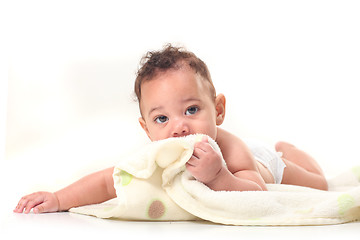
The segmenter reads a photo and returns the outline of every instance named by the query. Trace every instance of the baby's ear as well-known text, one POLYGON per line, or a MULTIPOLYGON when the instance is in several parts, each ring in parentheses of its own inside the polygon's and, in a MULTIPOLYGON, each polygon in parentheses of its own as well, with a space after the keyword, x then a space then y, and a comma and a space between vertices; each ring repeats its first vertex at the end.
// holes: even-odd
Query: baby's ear
POLYGON ((217 95, 215 100, 216 114, 216 123, 217 125, 221 125, 223 123, 225 116, 225 111, 226 99, 224 95, 222 94, 218 94, 220 95, 217 95))
POLYGON ((146 133, 147 135, 150 139, 151 141, 151 139, 148 128, 147 128, 145 120, 141 117, 138 119, 141 126, 146 133))

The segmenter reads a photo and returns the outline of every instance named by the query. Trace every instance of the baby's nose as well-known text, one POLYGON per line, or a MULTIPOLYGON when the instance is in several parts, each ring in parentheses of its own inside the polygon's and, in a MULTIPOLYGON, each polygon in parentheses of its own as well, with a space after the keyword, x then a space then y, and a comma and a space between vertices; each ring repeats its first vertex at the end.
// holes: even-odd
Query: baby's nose
POLYGON ((188 125, 185 120, 180 119, 175 121, 174 126, 172 134, 173 137, 181 137, 186 136, 190 134, 190 129, 188 125))

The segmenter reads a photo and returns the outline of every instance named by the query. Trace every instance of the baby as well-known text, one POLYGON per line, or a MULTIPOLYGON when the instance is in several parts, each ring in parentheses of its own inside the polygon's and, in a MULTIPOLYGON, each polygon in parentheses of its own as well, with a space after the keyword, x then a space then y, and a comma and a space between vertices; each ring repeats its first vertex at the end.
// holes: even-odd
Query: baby
MULTIPOLYGON (((186 164, 186 169, 199 181, 216 191, 267 191, 266 184, 271 183, 298 185, 319 189, 327 190, 327 183, 321 169, 313 158, 293 145, 285 142, 280 142, 275 145, 275 149, 269 149, 254 143, 246 143, 233 134, 218 127, 224 122, 226 100, 223 94, 217 95, 206 64, 192 53, 169 45, 159 52, 149 52, 142 60, 135 83, 135 91, 139 104, 141 115, 139 122, 151 141, 155 141, 173 137, 180 137, 198 133, 204 134, 214 139, 219 146, 227 167, 222 164, 221 156, 211 147, 206 136, 199 142, 195 144, 193 154, 186 164)), ((20 213, 29 213, 32 208, 34 213, 65 211, 73 207, 103 202, 116 197, 112 175, 113 167, 89 175, 61 190, 54 193, 46 192, 38 192, 22 197, 14 211, 20 213)))

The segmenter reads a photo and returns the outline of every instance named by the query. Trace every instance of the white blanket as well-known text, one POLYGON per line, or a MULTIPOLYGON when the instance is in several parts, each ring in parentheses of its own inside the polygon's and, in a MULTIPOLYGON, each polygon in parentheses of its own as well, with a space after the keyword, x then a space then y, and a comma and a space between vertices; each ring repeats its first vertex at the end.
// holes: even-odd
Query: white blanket
MULTIPOLYGON (((203 135, 193 135, 182 138, 172 138, 150 143, 136 152, 121 160, 115 168, 113 175, 117 198, 101 204, 91 205, 70 209, 70 212, 90 215, 102 218, 116 218, 128 220, 158 220, 162 221, 193 220, 201 219, 223 224, 240 225, 315 225, 344 223, 352 221, 360 220, 360 167, 355 167, 333 179, 329 180, 329 191, 322 191, 304 187, 278 184, 267 184, 268 191, 250 191, 246 192, 214 191, 210 189, 205 185, 195 180, 185 168, 185 164, 192 154, 194 143, 200 140, 203 135)), ((220 151, 215 141, 209 138, 210 143, 216 151, 220 151)))

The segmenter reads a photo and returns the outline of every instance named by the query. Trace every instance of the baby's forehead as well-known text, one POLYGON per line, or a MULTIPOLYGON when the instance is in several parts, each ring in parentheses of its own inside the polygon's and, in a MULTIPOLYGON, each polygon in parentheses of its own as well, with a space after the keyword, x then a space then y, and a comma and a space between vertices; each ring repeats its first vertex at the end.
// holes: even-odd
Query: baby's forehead
POLYGON ((180 72, 184 72, 187 76, 188 73, 191 77, 186 77, 186 81, 191 81, 190 85, 191 84, 195 84, 198 88, 202 90, 199 94, 201 95, 206 94, 210 94, 210 96, 214 96, 215 98, 215 91, 211 83, 199 74, 194 71, 193 69, 190 68, 186 69, 173 69, 160 72, 156 74, 153 78, 149 79, 148 79, 141 84, 141 90, 143 94, 146 88, 142 87, 146 84, 151 83, 152 86, 160 85, 165 81, 173 88, 177 88, 177 86, 172 84, 172 78, 171 74, 180 72))
MULTIPOLYGON (((212 92, 211 84, 199 74, 190 68, 188 69, 177 69, 169 70, 157 73, 157 75, 150 79, 148 79, 141 84, 141 90, 142 94, 139 103, 140 110, 142 110, 144 102, 148 106, 153 102, 152 100, 153 98, 158 99, 157 96, 161 96, 162 93, 160 89, 163 89, 161 85, 166 81, 166 86, 164 92, 168 89, 169 85, 171 89, 181 88, 177 90, 181 91, 181 98, 186 99, 200 99, 207 96, 215 100, 214 90, 212 92), (180 87, 177 85, 172 83, 173 80, 171 75, 167 76, 167 75, 173 73, 180 72, 184 70, 186 74, 191 74, 190 77, 186 77, 186 81, 184 78, 184 82, 189 81, 197 84, 195 86, 188 82, 180 87), (155 93, 153 91, 155 87, 155 93), (145 87, 143 86, 148 85, 145 87)), ((175 95, 170 95, 171 99, 175 95)))

